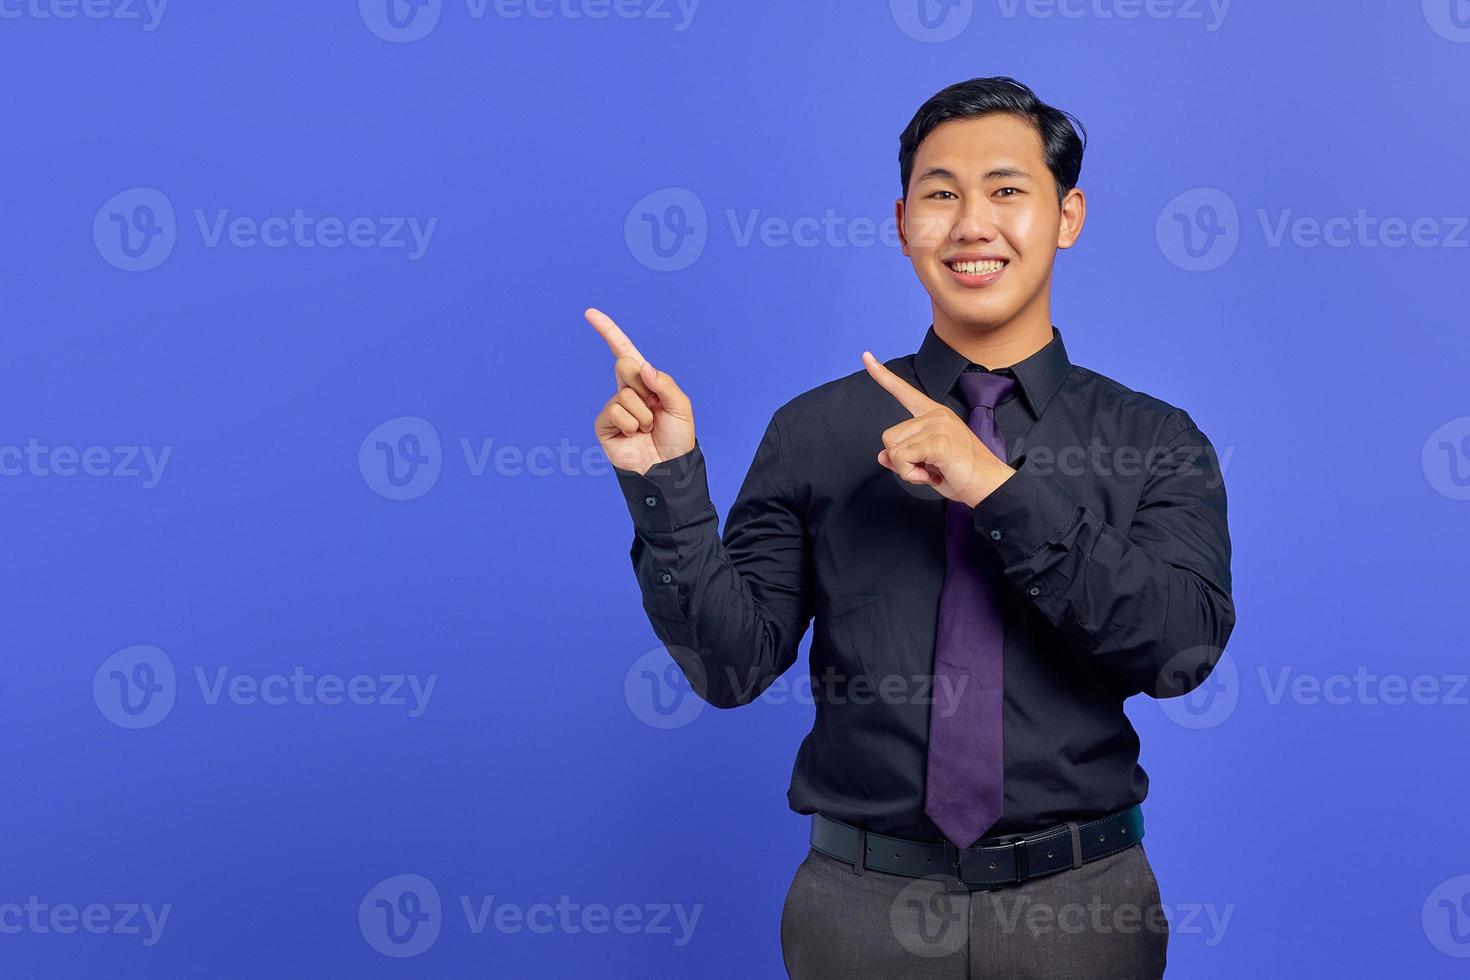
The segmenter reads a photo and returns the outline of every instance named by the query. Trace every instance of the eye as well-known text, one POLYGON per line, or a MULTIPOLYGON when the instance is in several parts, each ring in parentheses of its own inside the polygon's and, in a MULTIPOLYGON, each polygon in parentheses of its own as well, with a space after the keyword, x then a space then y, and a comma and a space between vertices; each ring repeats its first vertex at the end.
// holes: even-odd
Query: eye
POLYGON ((932 198, 936 197, 940 194, 948 194, 954 196, 951 191, 945 190, 941 190, 930 194, 928 197, 932 198))
MULTIPOLYGON (((1017 194, 1021 193, 1020 189, 1015 187, 1005 187, 1000 189, 1000 191, 1013 191, 1017 193, 1017 194)), ((1008 197, 1013 195, 1005 195, 1008 197)))

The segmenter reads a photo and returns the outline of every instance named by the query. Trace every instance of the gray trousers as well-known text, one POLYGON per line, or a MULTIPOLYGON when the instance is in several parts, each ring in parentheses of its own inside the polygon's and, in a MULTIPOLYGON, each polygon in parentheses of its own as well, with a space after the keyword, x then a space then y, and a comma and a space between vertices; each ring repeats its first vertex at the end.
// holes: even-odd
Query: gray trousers
POLYGON ((1169 929, 1156 880, 1141 842, 1107 857, 1014 886, 990 891, 949 891, 941 877, 913 878, 869 870, 855 875, 852 866, 811 848, 797 869, 783 905, 780 928, 784 964, 792 980, 822 980, 853 977, 952 980, 1040 978, 1106 978, 1160 978, 1164 975, 1169 929))

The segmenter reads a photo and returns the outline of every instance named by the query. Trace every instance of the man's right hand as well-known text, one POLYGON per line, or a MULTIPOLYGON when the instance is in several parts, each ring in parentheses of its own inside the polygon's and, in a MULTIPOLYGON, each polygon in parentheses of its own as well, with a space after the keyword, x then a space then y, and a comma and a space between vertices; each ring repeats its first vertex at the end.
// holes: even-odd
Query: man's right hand
POLYGON ((604 406, 595 421, 596 435, 608 459, 616 468, 644 475, 652 465, 678 458, 695 447, 694 423, 691 402, 669 375, 654 368, 610 317, 595 308, 588 308, 583 315, 605 340, 616 359, 614 366, 616 393, 604 406))

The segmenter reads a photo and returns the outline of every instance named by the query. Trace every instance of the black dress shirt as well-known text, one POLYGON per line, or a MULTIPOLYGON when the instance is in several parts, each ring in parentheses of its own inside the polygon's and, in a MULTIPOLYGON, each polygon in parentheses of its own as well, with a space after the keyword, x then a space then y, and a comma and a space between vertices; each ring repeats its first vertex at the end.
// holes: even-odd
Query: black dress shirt
MULTIPOLYGON (((912 416, 862 369, 802 393, 775 410, 720 535, 700 445, 642 475, 614 468, 635 525, 630 554, 650 623, 697 693, 714 706, 731 707, 751 702, 793 664, 808 626, 816 620, 809 662, 816 722, 798 750, 787 800, 796 813, 819 812, 882 833, 937 842, 943 835, 923 811, 930 710, 952 709, 958 692, 932 684, 938 605, 944 570, 945 499, 931 488, 908 484, 877 462, 883 431, 912 416)), ((1219 658, 1234 624, 1225 493, 1217 453, 1186 411, 1070 362, 1056 327, 1046 347, 1001 372, 1019 382, 995 410, 1013 474, 973 510, 974 532, 996 549, 1004 563, 1004 813, 987 838, 1091 819, 1144 800, 1149 778, 1138 762, 1139 740, 1122 707, 1129 695, 1178 696, 1201 684, 1219 658)), ((931 324, 917 353, 885 362, 895 373, 966 418, 956 381, 962 370, 982 370, 939 338, 931 324)))

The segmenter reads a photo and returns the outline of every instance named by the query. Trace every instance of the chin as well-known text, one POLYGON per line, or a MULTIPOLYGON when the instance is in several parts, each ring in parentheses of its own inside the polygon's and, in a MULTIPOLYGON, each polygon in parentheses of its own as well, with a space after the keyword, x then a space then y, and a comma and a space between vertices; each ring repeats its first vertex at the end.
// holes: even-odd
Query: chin
POLYGON ((956 324, 981 331, 996 328, 1010 321, 1018 312, 1009 304, 992 301, 976 302, 974 298, 966 297, 966 302, 941 304, 945 311, 956 324))

